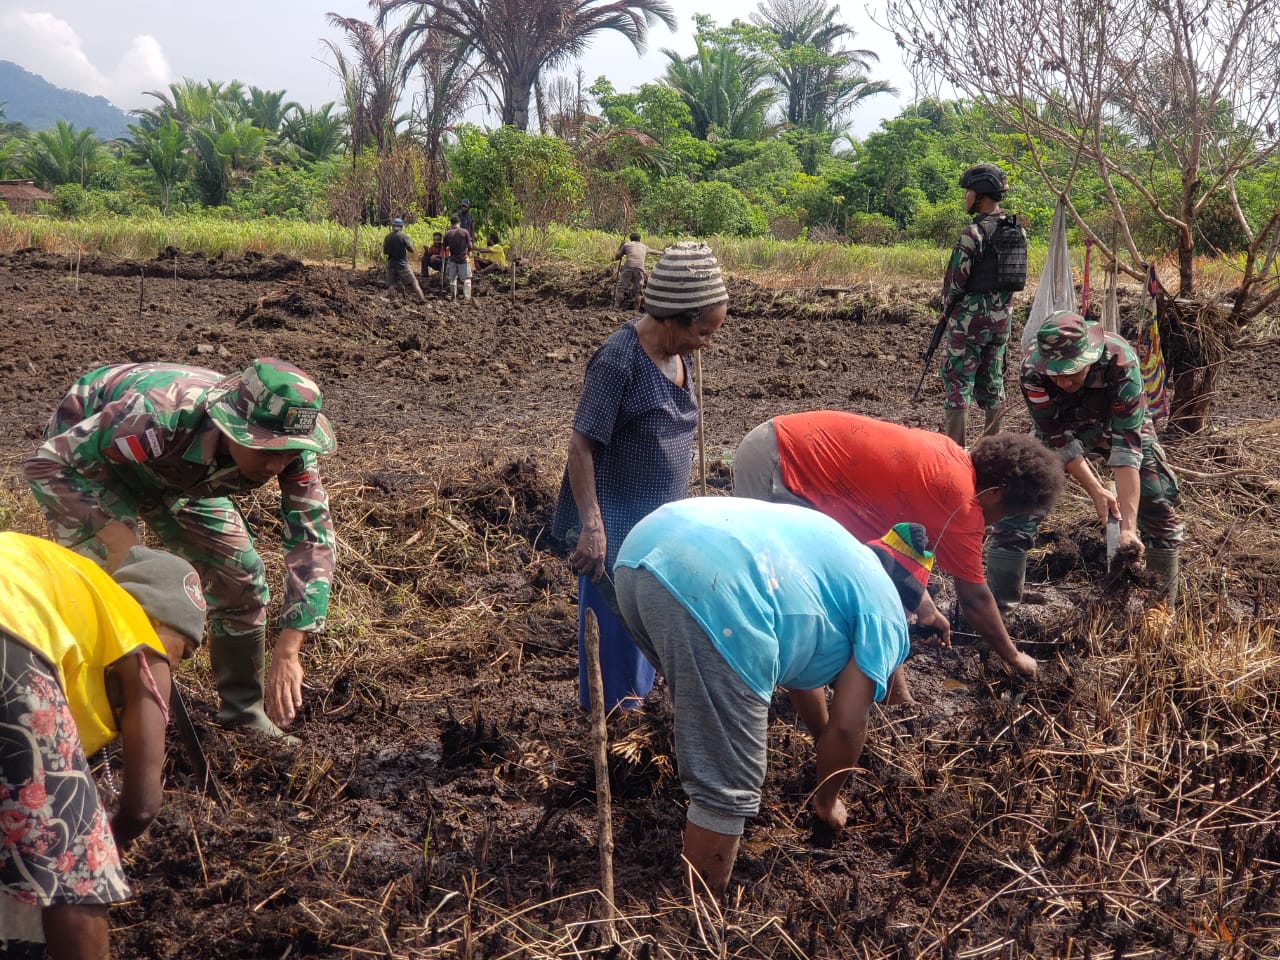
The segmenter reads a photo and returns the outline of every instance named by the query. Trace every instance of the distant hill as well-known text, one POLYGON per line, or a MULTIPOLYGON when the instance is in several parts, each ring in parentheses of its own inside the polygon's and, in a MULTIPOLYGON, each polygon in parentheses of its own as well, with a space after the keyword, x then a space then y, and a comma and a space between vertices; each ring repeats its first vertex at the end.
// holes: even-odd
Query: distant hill
POLYGON ((127 125, 132 118, 101 96, 92 96, 58 87, 12 62, 0 60, 0 102, 4 103, 4 121, 22 122, 33 132, 54 127, 60 118, 80 129, 92 128, 99 139, 109 139, 127 135, 127 125))

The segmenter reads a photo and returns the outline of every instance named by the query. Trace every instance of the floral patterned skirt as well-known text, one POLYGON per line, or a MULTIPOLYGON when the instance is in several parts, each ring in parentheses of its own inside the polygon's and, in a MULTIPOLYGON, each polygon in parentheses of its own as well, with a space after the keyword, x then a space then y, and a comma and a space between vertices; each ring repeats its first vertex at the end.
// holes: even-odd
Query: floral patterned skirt
POLYGON ((34 908, 58 904, 107 904, 128 899, 130 895, 110 826, 65 697, 50 665, 30 648, 0 631, 0 902, 6 896, 34 908))

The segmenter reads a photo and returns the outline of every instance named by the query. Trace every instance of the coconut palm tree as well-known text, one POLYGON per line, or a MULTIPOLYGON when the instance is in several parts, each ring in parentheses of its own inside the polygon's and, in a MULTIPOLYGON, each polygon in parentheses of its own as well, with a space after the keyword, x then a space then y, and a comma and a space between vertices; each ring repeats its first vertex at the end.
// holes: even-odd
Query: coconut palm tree
POLYGON ((762 0, 750 19, 777 36, 778 53, 770 74, 785 96, 786 120, 794 126, 820 130, 832 130, 838 119, 864 99, 882 93, 897 93, 896 89, 884 81, 871 81, 866 74, 879 59, 873 51, 865 49, 845 49, 840 44, 856 35, 853 29, 834 20, 840 11, 837 5, 828 6, 825 0, 762 0))
POLYGON ((434 17, 414 16, 404 29, 409 33, 435 30, 470 46, 494 73, 502 124, 528 130, 532 89, 542 74, 579 56, 598 32, 613 31, 624 35, 640 53, 644 51, 649 28, 657 20, 674 30, 677 21, 672 6, 665 0, 509 0, 371 0, 379 9, 379 24, 384 24, 392 13, 399 10, 438 14, 434 17))

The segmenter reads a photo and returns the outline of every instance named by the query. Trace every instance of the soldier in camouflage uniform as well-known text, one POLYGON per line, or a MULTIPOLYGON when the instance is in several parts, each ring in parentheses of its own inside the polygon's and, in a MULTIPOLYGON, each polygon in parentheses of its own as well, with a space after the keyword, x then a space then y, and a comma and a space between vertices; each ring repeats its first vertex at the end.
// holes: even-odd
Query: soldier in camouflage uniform
MULTIPOLYGON (((1035 434, 1062 457, 1066 472, 1078 481, 1091 498, 1104 525, 1110 516, 1120 519, 1119 553, 1135 561, 1146 557, 1146 568, 1168 584, 1170 598, 1175 597, 1179 550, 1185 531, 1175 508, 1179 492, 1177 479, 1168 464, 1149 415, 1137 355, 1126 339, 1085 321, 1080 315, 1063 311, 1048 318, 1038 332, 1036 344, 1024 362, 1020 373, 1021 387, 1032 418, 1035 434), (1108 459, 1115 479, 1116 493, 1112 494, 1100 482, 1085 458, 1091 453, 1108 459)), ((1020 597, 1028 551, 1042 516, 1007 517, 995 526, 988 553, 987 574, 998 601, 1013 603, 1020 597)))
POLYGON ((316 458, 335 449, 334 433, 321 411, 322 397, 316 384, 296 367, 275 359, 258 359, 239 374, 229 376, 193 366, 147 363, 102 367, 75 382, 46 427, 44 444, 24 463, 23 471, 59 543, 94 557, 112 572, 139 539, 138 522, 141 518, 168 549, 186 558, 199 571, 209 605, 210 658, 221 700, 218 721, 279 736, 301 706, 303 673, 298 656, 305 635, 323 630, 334 567, 334 532, 316 458), (284 603, 264 699, 262 678, 269 597, 264 568, 246 523, 230 496, 260 487, 275 478, 280 485, 286 567, 284 603))
POLYGON ((971 396, 985 412, 985 428, 997 424, 1005 394, 1004 383, 1005 352, 1010 332, 1010 291, 975 289, 973 272, 985 243, 984 220, 1005 217, 999 203, 1008 187, 1004 173, 994 165, 982 164, 966 170, 959 181, 964 190, 964 208, 974 219, 960 234, 944 274, 942 300, 949 321, 945 338, 946 352, 940 372, 945 388, 944 412, 945 434, 962 447, 966 445, 966 415, 971 396))

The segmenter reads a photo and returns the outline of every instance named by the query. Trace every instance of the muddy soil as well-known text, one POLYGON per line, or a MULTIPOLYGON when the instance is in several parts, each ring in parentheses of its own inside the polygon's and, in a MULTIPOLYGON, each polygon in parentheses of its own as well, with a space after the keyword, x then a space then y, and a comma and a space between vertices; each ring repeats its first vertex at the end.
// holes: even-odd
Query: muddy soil
MULTIPOLYGON (((279 256, 214 260, 171 250, 147 263, 94 255, 69 266, 65 257, 27 250, 0 259, 0 469, 16 527, 40 529, 14 474, 69 382, 98 364, 164 359, 235 371, 257 355, 289 358, 320 381, 340 445, 324 466, 342 548, 330 630, 307 651, 308 685, 296 751, 213 728, 215 702, 204 659, 185 669, 191 704, 228 802, 219 808, 195 790, 185 758, 171 750, 167 806, 129 864, 136 900, 113 911, 116 957, 529 957, 584 951, 600 945, 593 787, 586 723, 576 708, 575 588, 567 565, 546 532, 584 362, 625 316, 608 307, 608 277, 547 269, 521 274, 518 290, 481 280, 472 304, 389 300, 378 273, 306 266, 279 256)), ((1080 822, 1070 812, 1038 853, 1003 806, 1001 764, 1023 761, 1027 744, 1099 710, 1101 670, 1081 639, 1095 609, 1103 546, 1078 497, 1048 526, 1032 572, 1045 602, 1013 618, 1011 628, 1045 664, 1039 684, 1014 683, 974 645, 914 653, 907 667, 918 705, 876 709, 865 767, 848 790, 851 829, 833 846, 814 845, 802 803, 815 778, 810 741, 779 701, 763 808, 746 833, 735 878, 742 886, 728 920, 709 934, 678 906, 682 796, 673 766, 669 713, 660 691, 645 714, 618 719, 611 727, 617 886, 628 956, 680 956, 712 946, 725 956, 918 956, 926 942, 939 957, 995 942, 998 956, 1211 955, 1213 927, 1167 919, 1179 911, 1166 902, 1145 927, 1098 896, 1053 905, 1016 882, 1030 852, 1069 867, 1080 822), (990 793, 946 786, 951 781, 992 784, 990 793)), ((910 402, 937 285, 858 291, 839 300, 807 290, 768 290, 734 279, 729 323, 703 356, 708 487, 726 489, 733 447, 750 428, 774 414, 832 406, 934 429, 939 422, 940 388, 931 376, 922 403, 910 402)), ((1280 416, 1280 366, 1274 349, 1247 354, 1227 373, 1217 414, 1223 423, 1280 416)), ((243 503, 278 584, 278 527, 265 491, 243 503)), ((1206 875, 1170 856, 1153 864, 1205 894, 1206 875)), ((1056 772, 1090 790, 1089 759, 1066 751, 1056 772)), ((1148 807, 1080 815, 1131 828, 1148 807)), ((1026 413, 1012 403, 1006 426, 1025 429, 1026 413)))

